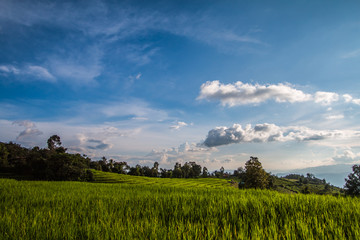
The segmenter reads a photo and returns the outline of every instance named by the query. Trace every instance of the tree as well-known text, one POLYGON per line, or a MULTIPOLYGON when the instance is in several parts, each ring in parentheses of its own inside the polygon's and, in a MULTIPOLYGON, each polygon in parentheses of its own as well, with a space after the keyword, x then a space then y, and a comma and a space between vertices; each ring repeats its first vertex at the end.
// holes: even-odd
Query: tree
POLYGON ((224 172, 225 170, 223 166, 220 168, 220 173, 222 178, 224 174, 224 172))
POLYGON ((209 174, 208 170, 204 165, 202 172, 202 177, 208 177, 209 174))
POLYGON ((151 168, 151 177, 158 177, 159 175, 159 163, 157 162, 155 162, 153 166, 153 168, 151 168))
POLYGON ((349 177, 345 179, 346 182, 344 186, 345 192, 346 195, 355 196, 359 196, 360 194, 360 165, 353 165, 353 168, 352 166, 353 173, 351 173, 347 176, 349 177))
POLYGON ((6 148, 5 144, 1 143, 0 144, 0 168, 5 167, 9 166, 8 165, 8 158, 7 160, 9 153, 6 148))
POLYGON ((128 167, 127 162, 114 162, 112 172, 118 173, 121 174, 126 174, 126 172, 129 168, 129 165, 128 167))
POLYGON ((108 162, 105 156, 104 155, 101 159, 101 160, 98 161, 101 169, 101 171, 108 172, 110 171, 108 164, 108 162))
POLYGON ((245 176, 245 170, 241 167, 240 167, 236 170, 234 170, 234 176, 240 179, 243 179, 245 176))
POLYGON ((66 151, 66 149, 60 145, 62 144, 59 136, 57 135, 53 135, 47 140, 48 148, 49 150, 54 151, 54 150, 59 153, 65 153, 66 151))
POLYGON ((269 174, 262 168, 262 164, 261 163, 258 159, 257 157, 250 157, 250 161, 249 159, 245 164, 245 188, 258 188, 263 189, 267 187, 269 182, 268 178, 269 174))
POLYGON ((182 176, 182 172, 181 165, 180 163, 176 163, 174 167, 173 174, 171 175, 175 178, 181 178, 182 176))
POLYGON ((190 177, 195 178, 200 176, 201 172, 201 165, 196 164, 196 162, 189 162, 189 163, 191 166, 191 170, 190 177))

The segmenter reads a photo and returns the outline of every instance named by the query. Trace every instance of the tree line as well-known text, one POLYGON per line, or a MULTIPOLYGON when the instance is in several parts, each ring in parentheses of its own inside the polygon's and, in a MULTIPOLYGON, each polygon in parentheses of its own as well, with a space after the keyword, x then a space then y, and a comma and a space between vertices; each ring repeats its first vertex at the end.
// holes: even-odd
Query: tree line
MULTIPOLYGON (((58 135, 53 135, 47 141, 47 148, 40 148, 36 146, 31 149, 25 148, 18 144, 12 142, 6 143, 0 142, 0 172, 15 174, 27 177, 31 179, 44 180, 71 180, 89 181, 93 180, 92 172, 88 169, 93 169, 106 172, 111 172, 121 174, 126 174, 140 176, 170 178, 185 178, 208 177, 213 175, 209 173, 206 167, 202 167, 194 162, 187 162, 184 164, 176 163, 173 169, 159 168, 159 163, 155 162, 153 167, 143 166, 137 165, 133 167, 129 166, 126 162, 117 162, 112 159, 108 160, 104 157, 97 161, 93 161, 85 155, 67 153, 67 149, 62 146, 61 140, 58 135)), ((225 176, 223 167, 220 172, 215 171, 214 176, 225 176)))
MULTIPOLYGON (((207 177, 230 178, 238 179, 239 183, 239 188, 260 188, 258 189, 271 188, 274 186, 275 177, 263 169, 261 163, 257 157, 251 157, 245 164, 245 168, 240 167, 232 173, 225 172, 223 167, 211 173, 208 170, 195 162, 176 163, 172 169, 159 168, 159 163, 155 162, 152 167, 138 165, 131 167, 125 162, 117 162, 112 159, 108 160, 104 157, 98 161, 93 161, 85 155, 67 153, 67 149, 62 146, 61 140, 58 135, 53 135, 47 141, 47 148, 42 148, 36 147, 29 149, 22 147, 18 144, 12 142, 6 143, 0 142, 0 173, 6 173, 24 176, 31 179, 60 181, 64 180, 73 181, 94 181, 92 169, 108 172, 138 176, 169 178, 190 178, 207 177)), ((360 195, 360 165, 353 165, 353 171, 345 181, 344 191, 347 195, 356 196, 360 195)), ((288 178, 298 178, 303 183, 326 183, 325 179, 323 180, 317 179, 312 173, 305 176, 295 175, 288 175, 288 178)))
POLYGON ((130 166, 125 162, 118 162, 111 159, 109 160, 103 157, 98 161, 93 161, 85 155, 67 153, 67 149, 62 146, 61 140, 58 135, 53 135, 47 141, 47 148, 43 148, 35 147, 31 149, 25 148, 16 143, 11 142, 5 143, 0 142, 0 172, 16 174, 39 180, 59 180, 82 181, 93 181, 93 175, 90 169, 121 174, 125 174, 139 176, 169 178, 197 178, 201 177, 236 178, 241 179, 245 184, 239 187, 249 187, 262 188, 271 187, 271 176, 262 169, 261 164, 258 159, 252 157, 245 165, 245 169, 239 168, 232 174, 225 171, 223 167, 215 171, 210 173, 208 169, 194 162, 190 161, 183 164, 177 162, 172 169, 159 168, 159 163, 155 162, 152 167, 138 165, 130 166))

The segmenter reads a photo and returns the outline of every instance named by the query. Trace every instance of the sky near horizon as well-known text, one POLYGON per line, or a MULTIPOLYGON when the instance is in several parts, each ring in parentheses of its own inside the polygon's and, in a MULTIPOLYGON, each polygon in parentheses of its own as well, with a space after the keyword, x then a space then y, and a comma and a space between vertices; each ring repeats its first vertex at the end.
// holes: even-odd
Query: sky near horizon
POLYGON ((0 0, 0 142, 12 141, 27 147, 39 146, 45 148, 48 137, 56 133, 70 152, 84 153, 96 160, 103 156, 131 164, 151 165, 157 160, 162 168, 172 168, 176 162, 194 161, 213 170, 221 168, 234 169, 243 165, 252 156, 258 156, 265 169, 282 170, 340 164, 360 163, 360 1, 119 1, 34 1, 0 0))

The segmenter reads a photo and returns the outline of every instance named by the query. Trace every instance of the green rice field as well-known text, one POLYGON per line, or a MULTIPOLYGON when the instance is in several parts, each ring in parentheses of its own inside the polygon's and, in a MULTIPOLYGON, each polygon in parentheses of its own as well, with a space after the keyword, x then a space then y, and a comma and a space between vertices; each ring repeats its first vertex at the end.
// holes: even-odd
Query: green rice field
POLYGON ((294 194, 284 194, 268 190, 240 190, 230 185, 225 179, 165 179, 129 176, 110 173, 94 172, 95 183, 69 182, 20 181, 9 179, 0 179, 0 239, 360 239, 360 202, 358 198, 294 194))

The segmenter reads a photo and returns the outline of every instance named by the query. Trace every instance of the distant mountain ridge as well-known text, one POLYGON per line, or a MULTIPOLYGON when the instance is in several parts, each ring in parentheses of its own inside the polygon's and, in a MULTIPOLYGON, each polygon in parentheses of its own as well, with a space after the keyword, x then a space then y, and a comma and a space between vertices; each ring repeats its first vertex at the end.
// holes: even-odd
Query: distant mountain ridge
POLYGON ((292 173, 306 175, 307 173, 311 173, 315 175, 317 178, 324 179, 331 184, 338 187, 343 187, 345 183, 345 178, 352 172, 352 168, 353 164, 338 164, 334 165, 331 165, 315 167, 311 167, 307 168, 290 170, 286 171, 275 171, 277 170, 270 171, 275 175, 280 177, 285 176, 292 173))

